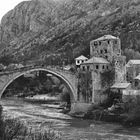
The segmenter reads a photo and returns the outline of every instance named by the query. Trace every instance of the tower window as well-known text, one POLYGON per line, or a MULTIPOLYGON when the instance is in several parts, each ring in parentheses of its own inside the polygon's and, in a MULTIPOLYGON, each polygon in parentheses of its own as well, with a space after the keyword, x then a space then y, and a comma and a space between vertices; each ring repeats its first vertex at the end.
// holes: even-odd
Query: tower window
POLYGON ((107 49, 103 50, 106 52, 104 53, 107 53, 107 49))
POLYGON ((108 44, 110 44, 110 40, 108 40, 108 44))
POLYGON ((109 69, 108 65, 106 68, 109 69))
POLYGON ((102 69, 105 69, 105 66, 103 64, 102 69))
POLYGON ((77 61, 78 65, 80 62, 78 59, 77 61))
POLYGON ((106 59, 108 59, 108 56, 105 56, 106 59))
POLYGON ((101 41, 99 41, 99 45, 101 45, 101 41))
POLYGON ((99 67, 100 66, 96 65, 96 69, 99 69, 99 67))
POLYGON ((100 50, 100 53, 103 54, 103 50, 100 50))
POLYGON ((85 66, 84 65, 82 69, 83 69, 84 72, 85 70, 85 66))
POLYGON ((91 67, 87 66, 87 70, 89 70, 89 68, 91 67))

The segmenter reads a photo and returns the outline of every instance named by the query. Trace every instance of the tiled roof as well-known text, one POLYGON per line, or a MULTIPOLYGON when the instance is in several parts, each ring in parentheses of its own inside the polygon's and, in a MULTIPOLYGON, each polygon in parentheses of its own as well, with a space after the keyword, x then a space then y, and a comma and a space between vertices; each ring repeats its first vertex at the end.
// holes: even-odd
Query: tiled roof
POLYGON ((82 64, 109 64, 109 62, 105 59, 101 57, 93 57, 91 58, 87 61, 82 64))
POLYGON ((140 60, 129 60, 126 66, 129 67, 130 64, 135 65, 140 65, 140 60))
POLYGON ((123 89, 127 88, 130 84, 131 83, 116 83, 110 88, 123 89))
POLYGON ((87 60, 88 58, 82 55, 76 58, 74 59, 79 60, 87 60))
POLYGON ((105 35, 93 41, 98 41, 110 39, 117 39, 117 37, 110 35, 105 35))

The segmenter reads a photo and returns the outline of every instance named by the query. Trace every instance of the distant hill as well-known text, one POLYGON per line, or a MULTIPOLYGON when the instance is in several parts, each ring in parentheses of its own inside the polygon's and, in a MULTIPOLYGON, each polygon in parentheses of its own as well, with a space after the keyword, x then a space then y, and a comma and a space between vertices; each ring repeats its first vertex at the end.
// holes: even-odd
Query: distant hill
POLYGON ((8 63, 11 62, 20 62, 37 61, 39 60, 49 64, 50 63, 62 63, 62 61, 66 61, 68 63, 72 63, 75 57, 79 56, 81 54, 88 56, 89 54, 89 44, 91 40, 101 36, 105 34, 111 34, 117 36, 121 38, 123 53, 127 56, 127 60, 133 58, 140 58, 140 0, 33 0, 29 1, 26 1, 19 4, 12 10, 7 13, 2 19, 0 27, 0 62, 8 63))

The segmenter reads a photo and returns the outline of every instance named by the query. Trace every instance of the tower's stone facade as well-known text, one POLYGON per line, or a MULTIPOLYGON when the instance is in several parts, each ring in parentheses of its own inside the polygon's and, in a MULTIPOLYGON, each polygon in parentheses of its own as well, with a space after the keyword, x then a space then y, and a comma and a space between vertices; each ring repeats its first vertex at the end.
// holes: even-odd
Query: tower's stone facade
MULTIPOLYGON (((86 88, 82 86, 83 90, 82 89, 79 93, 79 99, 81 98, 80 96, 85 96, 86 100, 87 99, 90 97, 90 100, 87 101, 89 101, 93 103, 97 103, 97 104, 101 103, 107 98, 106 94, 105 94, 110 87, 115 83, 120 83, 125 82, 125 77, 126 73, 125 66, 125 57, 121 55, 121 42, 119 38, 111 35, 104 35, 104 36, 90 42, 90 59, 88 60, 84 63, 82 63, 80 67, 82 72, 85 73, 85 78, 86 76, 86 72, 91 73, 91 77, 92 83, 91 81, 92 87, 92 91, 91 88, 86 88), (92 93, 92 97, 91 94, 85 94, 87 93, 86 90, 91 92, 92 93)), ((83 80, 85 82, 86 80, 87 79, 83 80)))
POLYGON ((125 57, 121 55, 121 42, 119 38, 110 35, 106 35, 90 42, 90 56, 93 57, 101 57, 105 59, 109 62, 109 69, 103 72, 93 71, 92 71, 93 89, 92 98, 92 102, 96 103, 100 103, 102 100, 102 96, 104 99, 104 97, 103 93, 115 83, 120 83, 125 81, 126 72, 125 67, 125 57))

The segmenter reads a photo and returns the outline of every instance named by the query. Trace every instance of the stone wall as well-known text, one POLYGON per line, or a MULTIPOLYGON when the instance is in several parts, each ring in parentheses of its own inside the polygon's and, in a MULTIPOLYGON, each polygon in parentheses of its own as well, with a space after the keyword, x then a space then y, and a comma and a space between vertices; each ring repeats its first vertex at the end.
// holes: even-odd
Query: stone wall
POLYGON ((135 102, 136 103, 138 99, 139 101, 140 97, 140 90, 123 90, 122 98, 123 102, 135 102))
POLYGON ((71 109, 70 114, 76 113, 80 112, 81 114, 81 112, 86 113, 90 108, 92 104, 90 103, 86 103, 76 102, 78 103, 74 103, 71 105, 71 109))

